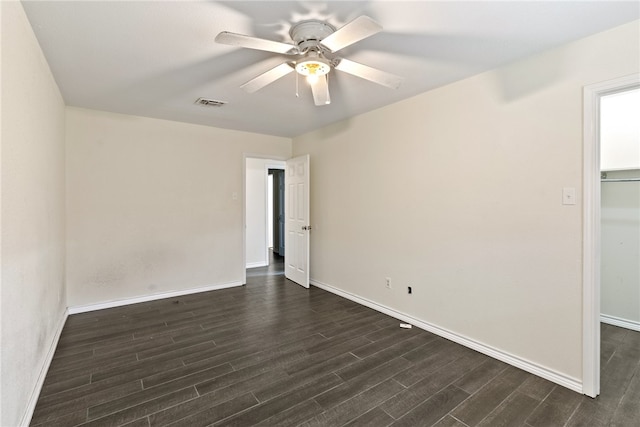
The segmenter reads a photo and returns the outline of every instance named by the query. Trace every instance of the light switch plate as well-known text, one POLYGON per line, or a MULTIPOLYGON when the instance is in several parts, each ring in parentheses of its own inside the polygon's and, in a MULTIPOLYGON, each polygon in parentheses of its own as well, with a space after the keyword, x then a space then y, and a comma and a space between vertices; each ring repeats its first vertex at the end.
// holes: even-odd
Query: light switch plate
POLYGON ((576 203, 576 193, 575 188, 571 187, 565 187, 564 189, 563 187, 562 195, 563 205, 575 205, 576 203))

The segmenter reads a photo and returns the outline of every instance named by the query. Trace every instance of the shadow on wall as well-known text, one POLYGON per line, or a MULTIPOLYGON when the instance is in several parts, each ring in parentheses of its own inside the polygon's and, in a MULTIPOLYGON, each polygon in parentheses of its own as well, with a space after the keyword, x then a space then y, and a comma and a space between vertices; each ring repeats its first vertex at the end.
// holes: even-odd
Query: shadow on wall
POLYGON ((512 102, 544 90, 562 79, 565 75, 565 67, 566 61, 563 54, 555 54, 553 60, 541 61, 537 57, 532 60, 522 61, 509 65, 500 68, 495 71, 497 91, 505 102, 512 102))

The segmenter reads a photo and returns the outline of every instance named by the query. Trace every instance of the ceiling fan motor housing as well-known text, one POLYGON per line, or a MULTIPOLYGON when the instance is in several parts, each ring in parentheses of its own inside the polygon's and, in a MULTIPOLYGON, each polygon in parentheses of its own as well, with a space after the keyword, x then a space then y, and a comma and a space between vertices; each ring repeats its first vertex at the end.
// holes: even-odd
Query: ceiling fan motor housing
POLYGON ((320 42, 325 38, 335 32, 336 28, 332 25, 326 22, 317 20, 305 20, 293 25, 290 31, 290 35, 292 39, 298 47, 300 52, 305 52, 311 50, 309 49, 320 51, 321 49, 320 42))

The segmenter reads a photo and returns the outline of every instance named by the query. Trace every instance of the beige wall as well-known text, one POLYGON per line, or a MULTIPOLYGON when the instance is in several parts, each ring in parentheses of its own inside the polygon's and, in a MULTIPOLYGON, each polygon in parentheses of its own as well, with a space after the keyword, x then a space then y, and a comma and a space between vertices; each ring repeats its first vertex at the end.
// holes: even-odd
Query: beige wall
POLYGON ((210 286, 241 283, 244 271, 242 202, 243 198, 243 153, 288 158, 291 148, 291 139, 240 132, 203 126, 73 108, 67 108, 67 280, 69 303, 72 307, 210 286))
POLYGON ((40 376, 47 366, 49 353, 64 316, 66 302, 64 281, 64 102, 25 15, 20 2, 0 2, 2 34, 1 105, 1 235, 1 317, 0 426, 12 426, 28 422, 28 406, 36 401, 40 376))
POLYGON ((388 307, 533 364, 577 383, 582 377, 582 203, 572 206, 561 205, 562 187, 574 187, 579 196, 582 190, 582 86, 639 71, 638 21, 391 105, 294 139, 294 156, 311 153, 311 221, 314 228, 311 243, 311 279, 388 307), (393 290, 385 289, 385 277, 391 277, 393 290), (413 286, 413 295, 407 295, 406 286, 413 286))

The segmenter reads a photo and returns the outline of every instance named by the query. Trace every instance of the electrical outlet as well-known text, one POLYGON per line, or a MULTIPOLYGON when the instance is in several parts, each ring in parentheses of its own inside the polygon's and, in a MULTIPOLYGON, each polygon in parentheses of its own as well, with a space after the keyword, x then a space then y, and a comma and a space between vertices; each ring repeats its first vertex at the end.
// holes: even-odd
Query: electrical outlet
POLYGON ((388 289, 392 289, 391 282, 391 278, 388 277, 384 280, 386 280, 386 288, 388 289))
POLYGON ((412 287, 410 286, 407 287, 408 294, 412 294, 412 287))

